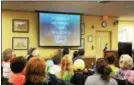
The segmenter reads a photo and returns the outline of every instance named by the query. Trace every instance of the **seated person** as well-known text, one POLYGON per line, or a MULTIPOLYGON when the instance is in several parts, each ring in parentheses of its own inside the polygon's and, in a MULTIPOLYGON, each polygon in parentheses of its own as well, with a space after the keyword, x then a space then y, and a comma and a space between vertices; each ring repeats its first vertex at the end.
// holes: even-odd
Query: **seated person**
POLYGON ((62 56, 63 58, 65 55, 69 55, 69 48, 67 47, 63 49, 62 56))
POLYGON ((24 57, 20 56, 15 58, 11 61, 11 65, 10 65, 12 73, 11 71, 9 78, 9 83, 13 84, 14 85, 23 85, 25 82, 25 78, 23 70, 24 70, 26 63, 26 61, 24 57))
POLYGON ((110 68, 105 60, 106 59, 101 58, 97 60, 96 65, 96 73, 90 76, 86 79, 85 85, 118 85, 116 81, 117 80, 115 80, 111 78, 110 79, 111 68, 110 68))
POLYGON ((38 57, 39 55, 39 50, 35 48, 31 48, 31 50, 30 48, 27 56, 26 57, 27 62, 28 61, 33 57, 38 57))
POLYGON ((62 58, 61 63, 61 70, 58 75, 57 77, 60 79, 61 79, 67 82, 71 82, 70 81, 73 75, 73 67, 72 60, 68 58, 70 57, 66 55, 62 58))
POLYGON ((114 77, 116 74, 118 70, 119 72, 119 68, 118 68, 114 65, 115 61, 115 55, 114 54, 110 54, 106 56, 108 57, 106 59, 112 71, 110 75, 112 77, 114 77))
POLYGON ((7 50, 6 48, 3 52, 2 59, 2 71, 3 69, 2 73, 3 71, 2 75, 3 79, 2 78, 3 82, 2 80, 2 85, 9 85, 8 81, 10 72, 11 72, 10 66, 10 62, 14 57, 14 53, 12 49, 8 48, 7 50))
POLYGON ((72 59, 74 63, 76 57, 78 57, 78 51, 74 51, 73 55, 73 59, 72 59))
POLYGON ((85 67, 85 63, 82 59, 78 59, 76 60, 75 61, 73 66, 74 68, 74 74, 72 78, 71 79, 71 83, 75 85, 84 85, 85 81, 88 76, 83 74, 83 71, 85 67))
POLYGON ((45 74, 46 76, 45 71, 46 65, 44 59, 42 59, 38 57, 34 57, 30 59, 27 63, 25 71, 25 77, 26 81, 25 85, 46 85, 44 81, 45 79, 45 74))
POLYGON ((123 80, 127 80, 131 83, 134 84, 134 71, 132 70, 131 69, 133 65, 133 59, 128 55, 125 54, 121 56, 119 62, 120 69, 117 74, 116 74, 114 78, 117 79, 123 80))
POLYGON ((74 61, 78 59, 82 59, 83 58, 85 54, 85 50, 83 49, 79 49, 78 54, 79 55, 72 60, 74 61))
POLYGON ((60 61, 61 63, 61 57, 59 56, 55 56, 52 58, 54 65, 51 65, 53 66, 49 69, 49 73, 54 75, 58 76, 58 75, 61 70, 60 61))

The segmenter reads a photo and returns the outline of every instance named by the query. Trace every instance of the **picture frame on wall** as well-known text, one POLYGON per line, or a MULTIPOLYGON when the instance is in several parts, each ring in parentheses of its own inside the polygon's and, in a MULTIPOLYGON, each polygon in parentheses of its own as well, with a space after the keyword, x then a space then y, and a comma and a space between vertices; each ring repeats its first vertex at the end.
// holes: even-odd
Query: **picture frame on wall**
POLYGON ((24 33, 28 33, 29 31, 29 20, 25 19, 13 19, 12 22, 12 31, 15 32, 24 33))
POLYGON ((88 42, 92 42, 93 40, 93 36, 92 35, 88 35, 88 42))
POLYGON ((79 47, 71 47, 71 50, 75 50, 84 49, 85 47, 85 39, 83 38, 81 38, 81 46, 79 47))
POLYGON ((12 49, 17 50, 27 50, 29 47, 29 38, 27 37, 13 37, 12 40, 12 49))
POLYGON ((81 26, 81 34, 84 35, 85 33, 85 23, 82 23, 81 26))

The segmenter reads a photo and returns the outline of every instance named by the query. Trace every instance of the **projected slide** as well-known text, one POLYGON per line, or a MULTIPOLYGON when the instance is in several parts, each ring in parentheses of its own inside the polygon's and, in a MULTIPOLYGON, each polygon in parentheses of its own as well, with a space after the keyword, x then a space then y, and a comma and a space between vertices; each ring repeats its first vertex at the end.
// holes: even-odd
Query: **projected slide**
POLYGON ((46 13, 39 13, 39 45, 42 46, 80 46, 80 15, 63 14, 46 13))

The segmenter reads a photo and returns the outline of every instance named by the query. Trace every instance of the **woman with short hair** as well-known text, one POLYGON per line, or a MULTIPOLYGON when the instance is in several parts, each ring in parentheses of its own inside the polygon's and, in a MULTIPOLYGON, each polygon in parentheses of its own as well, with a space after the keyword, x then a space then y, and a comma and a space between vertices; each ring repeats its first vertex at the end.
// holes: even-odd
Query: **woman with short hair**
POLYGON ((124 80, 129 80, 127 81, 133 84, 134 84, 134 71, 130 69, 133 67, 133 60, 129 55, 125 54, 121 56, 119 60, 119 63, 120 69, 117 73, 117 75, 115 75, 116 80, 117 79, 124 80))

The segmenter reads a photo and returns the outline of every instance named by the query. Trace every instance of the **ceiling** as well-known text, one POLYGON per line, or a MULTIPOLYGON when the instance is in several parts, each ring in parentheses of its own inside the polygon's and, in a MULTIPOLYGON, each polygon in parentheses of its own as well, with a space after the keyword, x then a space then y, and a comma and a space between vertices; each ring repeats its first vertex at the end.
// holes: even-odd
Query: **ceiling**
POLYGON ((63 12, 80 13, 87 15, 94 15, 101 16, 105 15, 112 16, 120 16, 120 18, 118 19, 125 20, 123 19, 128 20, 134 20, 134 1, 121 1, 123 2, 117 1, 113 1, 106 3, 100 3, 97 1, 82 1, 84 2, 80 1, 37 1, 39 2, 35 1, 11 1, 13 2, 9 1, 2 1, 2 10, 12 10, 29 11, 33 11, 37 10, 44 11, 48 11, 63 12))

